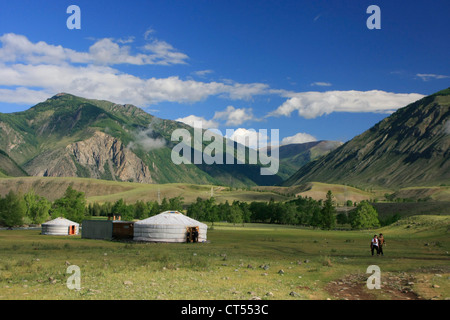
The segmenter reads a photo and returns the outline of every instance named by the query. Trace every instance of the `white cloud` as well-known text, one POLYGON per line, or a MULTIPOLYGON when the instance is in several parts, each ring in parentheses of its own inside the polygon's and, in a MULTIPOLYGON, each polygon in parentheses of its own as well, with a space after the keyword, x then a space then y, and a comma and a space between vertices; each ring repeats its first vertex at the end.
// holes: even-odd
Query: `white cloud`
POLYGON ((333 84, 326 82, 315 82, 311 83, 311 86, 330 86, 333 84))
POLYGON ((185 64, 189 56, 174 49, 173 46, 164 41, 153 39, 143 47, 148 54, 140 53, 133 55, 129 46, 120 45, 133 42, 133 38, 115 40, 110 38, 99 39, 90 47, 88 52, 81 52, 49 44, 42 41, 34 43, 24 36, 11 33, 1 35, 0 40, 2 46, 0 49, 0 61, 5 62, 20 62, 30 64, 39 64, 44 63, 53 65, 67 63, 87 63, 107 65, 124 64, 142 65, 153 64, 164 65, 185 64))
POLYGON ((197 124, 201 123, 201 127, 204 129, 213 129, 218 128, 218 123, 212 120, 206 120, 205 118, 193 115, 189 115, 189 116, 183 118, 179 118, 174 121, 177 121, 182 122, 192 127, 196 127, 196 123, 197 124))
POLYGON ((443 79, 450 78, 450 76, 445 75, 431 74, 419 74, 421 73, 415 75, 420 78, 424 81, 428 81, 434 79, 443 79))
POLYGON ((145 31, 144 35, 144 39, 147 40, 148 40, 152 37, 150 36, 156 32, 153 28, 149 28, 145 31))
POLYGON ((258 147, 258 142, 261 141, 265 141, 269 142, 270 141, 267 135, 253 129, 239 128, 235 130, 232 130, 232 135, 226 135, 227 138, 237 142, 246 146, 253 149, 257 149, 258 147))
POLYGON ((350 91, 305 92, 290 94, 290 98, 275 110, 268 114, 268 116, 290 116, 292 112, 297 111, 299 116, 309 119, 313 118, 334 112, 364 112, 387 113, 391 113, 397 109, 424 97, 423 95, 414 93, 408 94, 404 94, 394 93, 376 90, 368 91, 356 91, 352 90, 350 91))
POLYGON ((282 145, 294 144, 311 142, 316 141, 318 140, 313 136, 309 134, 305 133, 298 133, 293 136, 286 137, 282 139, 281 144, 282 145))
MULTIPOLYGON (((184 64, 189 57, 185 54, 180 52, 167 42, 153 38, 153 30, 149 29, 146 36, 147 43, 138 53, 134 53, 131 47, 123 44, 133 42, 133 37, 124 40, 107 38, 95 40, 88 50, 83 52, 44 42, 32 42, 26 36, 9 33, 0 36, 0 102, 34 104, 60 92, 66 92, 85 97, 113 101, 117 103, 131 103, 145 108, 160 102, 195 103, 213 96, 234 100, 249 100, 259 95, 278 95, 288 100, 267 116, 288 116, 294 111, 306 118, 312 118, 333 112, 390 112, 422 97, 418 94, 399 94, 373 90, 364 92, 356 91, 303 92, 299 93, 281 89, 273 89, 263 83, 238 83, 228 79, 224 79, 218 82, 196 81, 192 79, 183 80, 176 76, 161 78, 143 78, 122 72, 112 66, 123 64, 143 65, 148 64, 167 65, 184 64)), ((255 120, 251 109, 229 107, 225 110, 217 112, 213 120, 224 120, 229 125, 241 125, 244 121, 255 120)), ((207 74, 212 70, 201 70, 199 74, 207 74)))
POLYGON ((164 78, 150 78, 146 79, 122 72, 110 66, 118 64, 159 64, 163 65, 183 63, 187 56, 174 50, 171 45, 163 41, 153 39, 145 48, 150 54, 131 54, 131 47, 123 46, 111 39, 99 39, 90 47, 89 52, 78 52, 74 50, 48 44, 44 42, 33 43, 24 36, 13 34, 6 34, 0 37, 0 86, 6 86, 0 92, 0 101, 23 103, 36 103, 59 92, 66 92, 89 98, 103 99, 121 103, 130 103, 144 107, 161 102, 195 103, 211 96, 217 96, 229 99, 251 99, 254 95, 263 94, 269 94, 267 85, 258 83, 243 84, 232 82, 227 83, 219 82, 204 82, 192 80, 183 80, 176 76, 164 78), (24 97, 12 97, 16 94, 25 93, 24 97))
POLYGON ((134 134, 134 140, 129 143, 127 147, 130 149, 137 149, 142 148, 145 152, 149 152, 151 150, 158 149, 163 147, 167 144, 163 138, 152 138, 153 133, 153 129, 150 127, 148 128, 140 131, 134 134))
POLYGON ((219 111, 215 112, 214 119, 225 120, 226 120, 226 125, 236 126, 250 120, 255 120, 253 114, 252 109, 250 108, 243 108, 237 109, 232 106, 228 106, 224 111, 219 111))
POLYGON ((203 78, 204 77, 209 74, 213 73, 215 71, 211 70, 207 69, 209 70, 200 70, 193 73, 198 76, 203 78))

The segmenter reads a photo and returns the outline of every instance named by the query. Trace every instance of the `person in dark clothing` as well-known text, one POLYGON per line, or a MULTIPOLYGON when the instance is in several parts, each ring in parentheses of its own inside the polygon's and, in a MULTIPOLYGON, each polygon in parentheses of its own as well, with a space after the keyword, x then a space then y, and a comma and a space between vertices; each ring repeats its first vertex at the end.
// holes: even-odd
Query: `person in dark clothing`
POLYGON ((383 250, 383 246, 387 245, 386 244, 386 242, 382 233, 381 232, 378 238, 379 244, 378 249, 378 253, 382 255, 383 257, 384 255, 383 250))
POLYGON ((194 243, 198 242, 198 230, 195 228, 193 232, 193 241, 194 243))
POLYGON ((190 231, 188 228, 187 235, 186 242, 189 243, 191 239, 190 240, 191 236, 190 231))

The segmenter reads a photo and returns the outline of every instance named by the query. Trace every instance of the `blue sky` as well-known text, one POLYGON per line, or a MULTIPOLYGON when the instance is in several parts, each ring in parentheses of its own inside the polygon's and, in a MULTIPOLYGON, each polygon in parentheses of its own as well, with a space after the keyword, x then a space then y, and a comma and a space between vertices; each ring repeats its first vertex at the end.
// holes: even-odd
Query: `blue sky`
POLYGON ((450 68, 449 64, 450 2, 446 0, 424 1, 243 1, 223 0, 197 1, 2 1, 0 5, 0 112, 22 111, 59 92, 68 92, 84 97, 134 104, 159 117, 191 123, 195 120, 202 120, 204 125, 219 128, 224 134, 226 129, 279 129, 284 143, 317 140, 348 140, 366 130, 398 108, 427 95, 448 87, 450 83, 450 68), (70 15, 65 10, 73 3, 81 8, 81 30, 69 30, 65 24, 70 15), (373 3, 381 9, 381 30, 368 30, 366 20, 371 16, 365 11, 373 3))

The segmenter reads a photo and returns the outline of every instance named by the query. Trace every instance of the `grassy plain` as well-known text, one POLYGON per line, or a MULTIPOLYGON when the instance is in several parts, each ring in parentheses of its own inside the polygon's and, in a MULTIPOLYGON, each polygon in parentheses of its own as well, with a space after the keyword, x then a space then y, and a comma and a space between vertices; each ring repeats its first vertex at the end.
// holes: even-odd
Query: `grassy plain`
POLYGON ((190 244, 165 244, 124 242, 83 239, 79 236, 40 236, 40 230, 0 230, 0 299, 124 299, 166 299, 170 300, 187 299, 220 299, 233 300, 264 299, 288 300, 293 299, 340 299, 339 292, 329 290, 330 283, 341 284, 338 291, 345 292, 348 286, 342 279, 357 274, 359 291, 348 298, 362 298, 369 293, 371 299, 391 299, 407 286, 418 296, 424 299, 444 299, 450 297, 450 241, 449 236, 450 216, 417 216, 406 218, 389 227, 376 230, 356 231, 325 231, 286 226, 258 224, 235 225, 217 222, 213 229, 208 229, 208 243, 190 244), (369 265, 378 265, 381 270, 382 290, 367 290, 364 280, 370 275, 365 273, 369 265), (387 245, 384 256, 370 256, 369 242, 373 235, 380 232, 386 235, 387 245), (69 290, 66 284, 70 274, 66 273, 68 265, 78 265, 81 271, 81 290, 69 290), (390 279, 405 279, 408 274, 408 283, 394 290, 390 285, 390 279))

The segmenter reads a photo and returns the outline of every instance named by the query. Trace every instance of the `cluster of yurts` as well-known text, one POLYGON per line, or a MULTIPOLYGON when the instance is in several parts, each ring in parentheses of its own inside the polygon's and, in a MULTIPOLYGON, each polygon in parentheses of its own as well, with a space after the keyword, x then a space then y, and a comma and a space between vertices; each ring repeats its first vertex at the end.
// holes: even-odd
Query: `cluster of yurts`
MULTIPOLYGON (((132 222, 132 237, 134 241, 161 242, 186 242, 191 233, 196 233, 196 238, 194 242, 206 242, 207 236, 207 225, 184 215, 177 211, 166 211, 157 215, 140 221, 132 222)), ((41 234, 46 235, 74 235, 79 234, 80 225, 77 223, 64 218, 57 218, 42 224, 42 229, 41 234)), ((112 224, 120 225, 124 221, 95 221, 99 223, 92 224, 90 232, 96 233, 95 228, 102 229, 111 225, 111 233, 113 229, 112 224)), ((85 229, 84 223, 90 222, 85 220, 82 225, 82 233, 85 229)))

